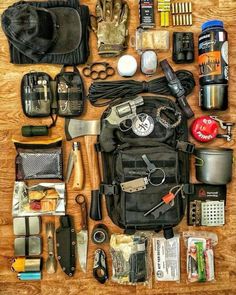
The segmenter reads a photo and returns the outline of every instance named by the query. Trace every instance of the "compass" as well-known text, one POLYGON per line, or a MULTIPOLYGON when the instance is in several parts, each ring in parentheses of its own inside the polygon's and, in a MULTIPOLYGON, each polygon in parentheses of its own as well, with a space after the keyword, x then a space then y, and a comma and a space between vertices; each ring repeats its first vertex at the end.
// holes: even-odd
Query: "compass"
POLYGON ((147 114, 143 113, 140 113, 133 119, 132 124, 132 130, 137 136, 144 137, 150 135, 154 129, 154 121, 152 117, 147 114))

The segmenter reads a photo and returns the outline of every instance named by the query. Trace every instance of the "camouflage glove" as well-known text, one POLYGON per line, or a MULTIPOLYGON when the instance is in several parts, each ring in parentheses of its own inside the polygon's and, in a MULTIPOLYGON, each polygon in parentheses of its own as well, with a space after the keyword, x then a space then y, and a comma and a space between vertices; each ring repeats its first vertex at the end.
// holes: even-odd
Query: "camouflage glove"
POLYGON ((98 0, 96 7, 96 17, 91 18, 92 29, 96 33, 98 40, 98 50, 99 54, 105 57, 114 56, 118 56, 126 47, 126 38, 128 34, 127 23, 129 8, 126 2, 124 2, 121 0, 98 0))

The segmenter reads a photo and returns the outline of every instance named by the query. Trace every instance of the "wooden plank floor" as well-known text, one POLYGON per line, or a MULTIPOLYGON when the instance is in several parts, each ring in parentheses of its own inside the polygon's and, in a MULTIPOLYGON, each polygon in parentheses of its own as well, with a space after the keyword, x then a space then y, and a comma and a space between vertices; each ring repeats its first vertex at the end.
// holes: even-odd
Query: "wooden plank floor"
MULTIPOLYGON (((204 294, 236 294, 236 196, 235 192, 236 184, 235 176, 228 188, 226 219, 226 226, 219 228, 211 228, 219 235, 219 243, 215 250, 216 282, 200 284, 186 284, 186 264, 184 244, 181 240, 181 283, 153 283, 152 288, 119 286, 110 281, 102 286, 95 281, 92 276, 93 254, 96 248, 91 242, 89 246, 88 272, 85 276, 78 268, 73 278, 67 278, 59 267, 56 275, 49 275, 43 270, 43 280, 39 282, 21 282, 17 280, 16 274, 10 271, 10 259, 13 255, 13 240, 11 208, 12 194, 14 179, 14 165, 15 151, 11 140, 12 136, 19 136, 21 124, 36 124, 49 123, 49 120, 30 120, 24 116, 21 109, 20 94, 20 82, 23 75, 31 70, 42 70, 54 76, 59 72, 60 66, 49 65, 17 66, 9 63, 8 45, 2 30, 0 36, 0 295, 11 295, 15 294, 22 295, 56 295, 95 294, 204 294)), ((205 20, 218 18, 222 19, 229 34, 230 88, 230 109, 224 113, 224 119, 236 122, 236 92, 235 88, 236 78, 236 0, 207 0, 201 1, 193 0, 193 19, 194 25, 189 29, 195 33, 195 45, 197 45, 197 36, 200 31, 200 26, 205 20)), ((78 206, 74 202, 75 193, 68 187, 68 213, 74 215, 76 230, 80 230, 80 215, 78 206)), ((138 22, 138 0, 128 0, 131 10, 129 26, 130 36, 134 35, 138 22)), ((98 119, 103 109, 93 108, 87 103, 86 112, 82 119, 98 119)), ((198 85, 197 85, 193 94, 189 97, 189 101, 197 116, 202 114, 198 104, 198 85)), ((90 62, 100 60, 97 54, 95 35, 91 34, 91 53, 90 62)), ((64 120, 60 118, 57 127, 53 129, 52 137, 58 136, 64 136, 63 128, 64 120)), ((112 224, 106 214, 102 222, 109 226, 110 232, 121 232, 118 228, 112 224)), ((14 4, 14 0, 0 0, 0 14, 10 5, 14 4)), ((196 63, 184 67, 194 73, 198 84, 198 67, 196 63)), ((83 192, 89 200, 89 177, 86 169, 86 185, 83 192)), ((233 143, 227 144, 222 140, 218 140, 210 145, 234 147, 233 143)), ((188 229, 185 218, 176 230, 180 232, 188 229)), ((80 1, 89 5, 93 14, 95 9, 95 0, 80 1)), ((171 59, 171 51, 158 54, 159 60, 166 58, 171 59)), ((64 146, 66 163, 71 145, 68 141, 64 146)), ((43 235, 45 231, 45 221, 54 220, 58 227, 58 218, 45 218, 43 220, 43 235)), ((104 247, 108 256, 109 270, 111 275, 111 261, 108 246, 104 247)), ((108 62, 116 68, 117 59, 109 59, 108 62)), ((136 74, 135 79, 141 80, 146 79, 142 74, 136 74)), ((128 53, 138 56, 133 49, 129 47, 128 53)), ((94 222, 90 220, 89 225, 89 231, 93 228, 94 222)), ((91 83, 89 79, 85 81, 87 89, 91 83)), ((46 255, 46 244, 44 238, 44 258, 46 255)), ((86 167, 87 160, 83 152, 83 159, 86 167)), ((183 69, 182 65, 173 67, 177 69, 183 69)), ((195 181, 194 174, 192 169, 192 181, 195 181)), ((159 69, 157 75, 162 75, 159 69)), ((160 23, 157 17, 155 22, 160 23)), ((169 31, 174 31, 171 26, 169 31)), ((175 30, 184 30, 177 28, 175 30)), ((83 139, 81 141, 83 147, 83 139)))

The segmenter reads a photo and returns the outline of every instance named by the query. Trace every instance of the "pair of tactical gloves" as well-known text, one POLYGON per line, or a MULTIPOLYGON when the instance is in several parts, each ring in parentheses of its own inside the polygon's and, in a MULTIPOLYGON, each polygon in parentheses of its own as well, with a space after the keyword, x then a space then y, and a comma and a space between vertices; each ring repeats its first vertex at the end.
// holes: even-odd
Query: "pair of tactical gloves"
POLYGON ((98 42, 98 51, 101 56, 108 57, 116 56, 120 55, 122 51, 126 49, 127 45, 126 42, 126 38, 128 35, 128 22, 129 8, 127 3, 120 0, 98 0, 96 6, 96 16, 91 16, 91 26, 93 30, 97 36, 98 42))

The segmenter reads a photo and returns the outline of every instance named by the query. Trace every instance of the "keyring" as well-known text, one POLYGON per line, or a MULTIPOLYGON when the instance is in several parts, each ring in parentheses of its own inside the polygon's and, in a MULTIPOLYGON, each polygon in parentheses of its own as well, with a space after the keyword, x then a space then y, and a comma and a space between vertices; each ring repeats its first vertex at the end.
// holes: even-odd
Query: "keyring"
POLYGON ((157 187, 163 184, 166 178, 166 174, 164 170, 161 168, 156 168, 152 170, 148 173, 148 180, 151 185, 157 187), (156 183, 152 182, 151 178, 154 173, 158 171, 161 171, 163 173, 163 177, 161 182, 160 183, 156 183))
POLYGON ((75 197, 75 202, 80 205, 86 202, 84 201, 86 200, 84 195, 80 194, 75 197))

